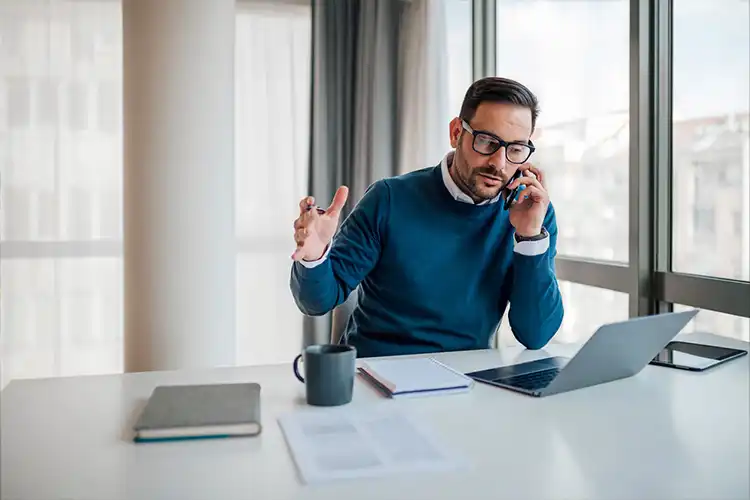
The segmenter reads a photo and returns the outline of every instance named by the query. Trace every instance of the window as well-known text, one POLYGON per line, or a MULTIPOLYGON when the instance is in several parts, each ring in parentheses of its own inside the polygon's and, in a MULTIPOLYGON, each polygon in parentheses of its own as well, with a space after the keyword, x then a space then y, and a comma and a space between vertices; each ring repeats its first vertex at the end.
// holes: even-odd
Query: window
POLYGON ((2 316, 0 325, 1 387, 13 378, 116 372, 122 370, 122 261, 118 249, 110 244, 121 239, 119 195, 121 191, 122 143, 120 124, 105 127, 94 119, 104 106, 113 110, 121 107, 121 15, 119 2, 13 1, 4 3, 1 18, 12 21, 0 24, 0 39, 9 41, 9 50, 0 50, 0 164, 2 168, 2 206, 0 279, 2 316), (97 99, 92 92, 99 78, 116 83, 105 99, 97 99), (88 41, 108 39, 108 44, 98 44, 95 51, 88 41))
MULTIPOLYGON (((628 295, 623 293, 565 281, 559 281, 560 291, 562 295, 565 312, 562 326, 552 340, 553 342, 568 343, 584 342, 590 338, 601 325, 614 322, 628 320, 628 295)), ((507 312, 501 325, 498 342, 500 346, 518 344, 513 335, 508 323, 507 312)))
POLYGON ((750 28, 747 21, 750 16, 750 4, 742 0, 720 0, 713 2, 698 0, 674 1, 673 42, 673 257, 672 270, 679 272, 750 281, 750 116, 750 28))
POLYGON ((713 237, 715 228, 715 217, 713 208, 694 208, 694 224, 695 232, 707 237, 713 237))
POLYGON ((297 308, 288 286, 291 262, 290 257, 294 244, 289 228, 299 213, 298 202, 307 192, 308 177, 311 11, 310 6, 279 3, 260 4, 248 2, 238 5, 236 32, 236 118, 235 122, 236 168, 236 233, 238 241, 237 278, 237 348, 239 364, 279 363, 291 361, 302 346, 302 315, 297 308))
POLYGON ((560 228, 558 250, 561 255, 627 262, 628 258, 629 58, 629 5, 628 0, 563 2, 555 0, 497 0, 497 50, 496 75, 515 79, 528 86, 539 97, 541 112, 534 137, 538 149, 530 161, 544 170, 560 228))
MULTIPOLYGON (((0 389, 11 379, 122 372, 123 303, 121 242, 122 236, 122 26, 120 2, 90 2, 10 0, 0 7, 0 162, 2 169, 0 297, 0 389)), ((300 348, 302 320, 288 289, 289 257, 293 243, 288 229, 297 214, 297 202, 307 191, 307 171, 311 13, 309 5, 238 2, 236 65, 236 81, 237 277, 237 362, 242 364, 289 361, 300 348)))
POLYGON ((31 118, 31 83, 28 78, 10 77, 5 78, 7 115, 6 122, 11 127, 17 129, 25 128, 29 126, 31 118))
MULTIPOLYGON (((750 341, 750 318, 746 318, 703 309, 698 314, 685 328, 682 333, 706 332, 721 336, 733 338, 747 342, 750 341)), ((682 305, 676 304, 672 307, 675 312, 690 310, 694 308, 682 305)))
POLYGON ((560 281, 559 285, 565 309, 565 316, 560 330, 555 338, 561 342, 579 342, 587 340, 602 324, 626 320, 628 316, 628 295, 623 293, 564 281, 560 281))

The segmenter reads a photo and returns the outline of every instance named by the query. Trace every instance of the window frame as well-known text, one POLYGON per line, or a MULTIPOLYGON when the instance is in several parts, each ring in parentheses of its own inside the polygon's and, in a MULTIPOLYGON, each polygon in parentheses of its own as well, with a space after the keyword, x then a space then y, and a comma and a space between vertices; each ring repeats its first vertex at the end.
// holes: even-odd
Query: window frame
MULTIPOLYGON (((629 202, 629 260, 628 264, 559 255, 555 258, 557 279, 626 293, 629 297, 629 317, 636 317, 672 311, 674 303, 750 318, 750 282, 710 276, 697 275, 672 271, 672 104, 673 0, 629 0, 629 73, 630 99, 629 103, 630 129, 628 198, 629 202)), ((473 72, 475 79, 496 74, 496 11, 502 8, 503 0, 472 0, 473 38, 473 72)))

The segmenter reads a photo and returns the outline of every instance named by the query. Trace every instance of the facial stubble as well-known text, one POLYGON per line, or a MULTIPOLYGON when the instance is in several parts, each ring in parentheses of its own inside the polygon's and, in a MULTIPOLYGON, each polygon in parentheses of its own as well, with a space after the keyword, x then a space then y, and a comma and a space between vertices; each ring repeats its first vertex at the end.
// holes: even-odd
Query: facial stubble
POLYGON ((468 194, 473 198, 475 202, 479 202, 494 198, 501 191, 502 187, 493 188, 488 194, 486 190, 481 190, 480 185, 483 182, 480 174, 484 173, 495 177, 499 177, 497 173, 491 168, 472 168, 465 159, 460 148, 457 148, 453 161, 453 169, 455 173, 454 180, 461 190, 468 194))

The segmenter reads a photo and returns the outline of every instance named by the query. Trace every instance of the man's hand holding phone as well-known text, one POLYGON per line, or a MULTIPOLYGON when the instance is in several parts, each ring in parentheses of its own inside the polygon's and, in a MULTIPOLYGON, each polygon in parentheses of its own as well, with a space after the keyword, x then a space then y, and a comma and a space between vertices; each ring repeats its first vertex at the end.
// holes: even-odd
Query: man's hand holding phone
POLYGON ((512 192, 518 187, 517 199, 511 200, 509 220, 514 227, 518 236, 529 238, 537 236, 541 233, 543 224, 550 201, 545 185, 543 172, 529 163, 519 166, 520 175, 508 184, 506 188, 512 192))
POLYGON ((294 221, 294 238, 297 245, 296 249, 292 255, 292 259, 296 261, 314 261, 320 259, 325 253, 338 227, 341 212, 348 198, 348 190, 347 186, 340 186, 336 192, 330 206, 325 210, 316 207, 314 198, 308 196, 300 201, 300 216, 294 221))

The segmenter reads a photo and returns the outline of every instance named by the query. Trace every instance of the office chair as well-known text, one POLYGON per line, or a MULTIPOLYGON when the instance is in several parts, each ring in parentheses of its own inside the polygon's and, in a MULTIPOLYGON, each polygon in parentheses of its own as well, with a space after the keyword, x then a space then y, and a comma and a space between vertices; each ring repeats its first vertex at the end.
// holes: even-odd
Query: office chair
POLYGON ((345 333, 348 321, 357 302, 358 288, 355 288, 349 295, 345 302, 336 307, 332 312, 331 325, 331 344, 338 344, 345 333))

